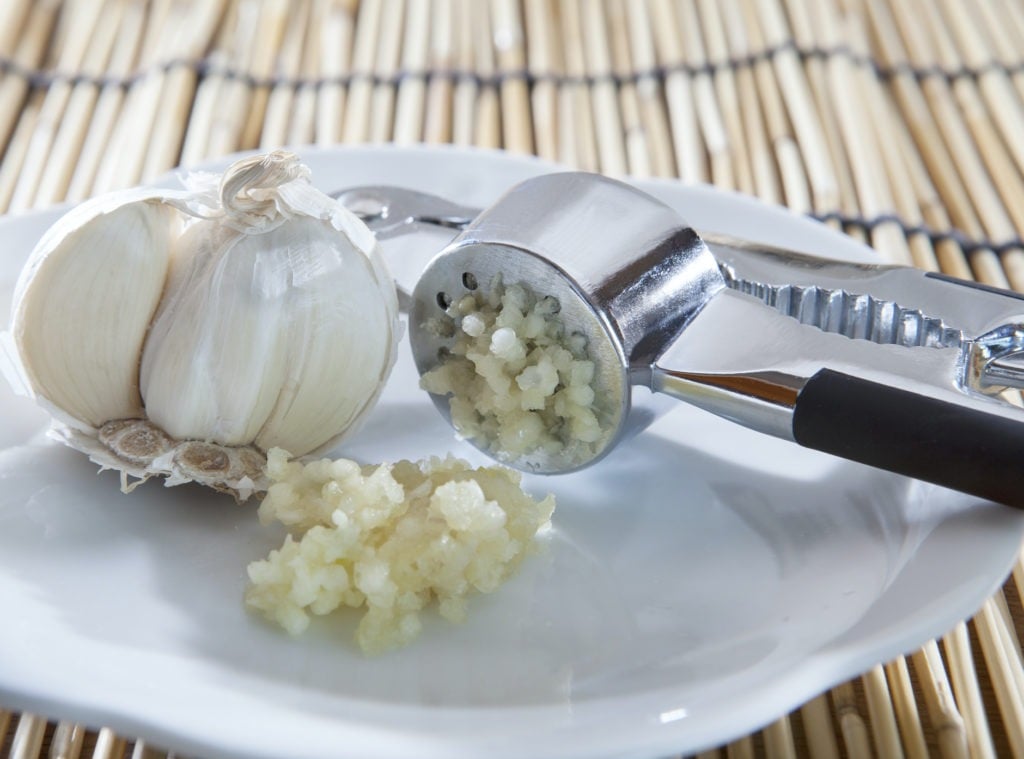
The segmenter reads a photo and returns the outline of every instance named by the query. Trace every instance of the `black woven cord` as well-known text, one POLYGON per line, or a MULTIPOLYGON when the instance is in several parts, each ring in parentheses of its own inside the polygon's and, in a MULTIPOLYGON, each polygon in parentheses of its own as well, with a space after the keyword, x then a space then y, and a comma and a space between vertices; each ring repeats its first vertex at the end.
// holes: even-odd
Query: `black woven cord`
POLYGON ((927 237, 933 245, 944 242, 956 242, 967 255, 979 251, 990 251, 1000 254, 1013 250, 1024 250, 1024 239, 1018 236, 1000 241, 996 241, 984 238, 972 238, 955 229, 947 230, 937 230, 922 224, 910 224, 897 215, 888 213, 870 217, 847 214, 833 211, 825 213, 812 213, 807 215, 818 221, 825 222, 835 221, 847 228, 855 228, 870 233, 876 228, 885 224, 895 225, 905 236, 910 237, 919 235, 927 237))
POLYGON ((662 80, 674 74, 700 75, 752 67, 785 52, 795 52, 802 60, 844 58, 859 66, 870 68, 881 78, 909 75, 917 79, 938 77, 951 81, 963 78, 977 78, 993 71, 1001 71, 1009 75, 1024 73, 1024 60, 1006 66, 994 60, 977 67, 964 66, 951 69, 936 66, 916 67, 906 62, 886 67, 845 45, 826 47, 800 47, 792 40, 750 54, 696 65, 681 63, 624 74, 611 73, 575 76, 552 72, 537 72, 526 69, 506 70, 487 76, 470 71, 453 69, 433 69, 418 71, 402 71, 386 75, 373 72, 352 72, 332 77, 259 77, 229 66, 211 64, 208 59, 173 59, 124 77, 26 68, 8 56, 0 56, 0 73, 13 73, 23 77, 34 87, 41 88, 57 82, 94 84, 99 87, 110 86, 128 87, 153 73, 164 73, 176 68, 192 68, 200 77, 213 75, 240 81, 254 87, 270 87, 281 85, 296 87, 318 87, 330 84, 347 85, 357 81, 368 81, 375 85, 395 85, 410 77, 475 82, 478 86, 499 86, 504 80, 515 79, 529 83, 548 82, 560 85, 631 84, 650 79, 662 80))
MULTIPOLYGON (((459 69, 401 70, 387 76, 371 72, 352 72, 334 77, 281 77, 261 78, 231 67, 212 63, 208 60, 174 59, 125 77, 28 69, 9 57, 0 56, 0 73, 12 73, 24 77, 32 87, 43 88, 59 81, 73 85, 84 83, 102 87, 113 86, 127 88, 149 76, 181 68, 193 69, 198 77, 216 76, 242 82, 253 87, 291 86, 297 88, 319 87, 332 84, 347 86, 357 82, 367 82, 373 85, 396 85, 408 79, 448 79, 454 82, 470 81, 479 86, 499 86, 502 82, 513 79, 529 83, 548 82, 558 85, 589 85, 611 82, 619 85, 649 79, 663 79, 675 73, 712 74, 721 70, 752 67, 785 52, 796 52, 803 60, 845 57, 857 65, 869 67, 884 79, 907 74, 919 79, 937 76, 949 80, 965 77, 976 78, 994 70, 1012 74, 1024 71, 1024 60, 1009 67, 993 61, 982 66, 945 69, 937 67, 917 68, 904 64, 886 68, 845 46, 801 48, 791 41, 744 56, 695 66, 686 64, 660 67, 627 75, 570 76, 548 72, 531 72, 525 69, 501 71, 489 76, 459 69)), ((957 243, 967 255, 983 249, 1000 254, 1010 250, 1024 249, 1024 241, 1020 236, 1001 241, 969 238, 958 230, 939 231, 923 225, 909 224, 897 215, 883 214, 871 218, 834 212, 808 214, 821 222, 835 221, 847 228, 855 228, 869 233, 882 224, 894 224, 907 236, 924 235, 934 244, 950 241, 957 243)))

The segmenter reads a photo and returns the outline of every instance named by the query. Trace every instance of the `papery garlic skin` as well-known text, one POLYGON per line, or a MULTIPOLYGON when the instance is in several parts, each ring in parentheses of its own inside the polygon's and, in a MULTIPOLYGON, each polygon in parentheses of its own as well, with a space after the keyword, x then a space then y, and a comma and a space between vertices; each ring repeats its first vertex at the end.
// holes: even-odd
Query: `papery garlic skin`
POLYGON ((308 171, 292 154, 277 152, 238 161, 225 172, 217 193, 210 185, 193 190, 116 194, 85 204, 58 222, 33 253, 17 289, 12 331, 31 390, 60 422, 56 434, 104 466, 122 470, 123 487, 128 490, 127 473, 142 479, 160 473, 171 484, 193 480, 243 496, 262 489, 264 450, 281 445, 301 455, 328 448, 353 429, 377 398, 395 360, 399 331, 397 296, 371 231, 341 205, 309 184, 308 171))

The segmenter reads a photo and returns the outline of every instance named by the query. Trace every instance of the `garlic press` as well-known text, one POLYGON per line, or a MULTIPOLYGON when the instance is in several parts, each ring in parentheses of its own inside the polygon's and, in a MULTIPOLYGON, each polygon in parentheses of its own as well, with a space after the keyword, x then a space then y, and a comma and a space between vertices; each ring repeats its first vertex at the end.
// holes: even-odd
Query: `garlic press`
MULTIPOLYGON (((441 245, 414 244, 422 261, 431 256, 407 299, 412 350, 421 375, 438 365, 448 338, 425 326, 453 299, 498 274, 558 298, 567 326, 586 335, 597 370, 597 388, 613 409, 613 432, 590 460, 564 467, 557 462, 505 462, 529 470, 552 473, 595 463, 626 437, 650 423, 658 395, 671 396, 758 431, 834 455, 1016 507, 1024 507, 1024 411, 1000 393, 1024 386, 1024 298, 1013 293, 907 267, 839 262, 738 240, 703 236, 666 205, 630 185, 593 174, 568 172, 535 177, 518 185, 483 212, 425 194, 394 187, 353 188, 336 195, 385 241, 424 232, 441 245)), ((433 396, 439 411, 448 417, 447 399, 433 396)))

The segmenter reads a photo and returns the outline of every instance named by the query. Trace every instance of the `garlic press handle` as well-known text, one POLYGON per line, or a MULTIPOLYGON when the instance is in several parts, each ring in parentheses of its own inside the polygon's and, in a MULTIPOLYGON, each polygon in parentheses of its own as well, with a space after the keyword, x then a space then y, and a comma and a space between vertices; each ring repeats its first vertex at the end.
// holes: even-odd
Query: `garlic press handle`
POLYGON ((398 186, 381 185, 353 187, 333 192, 332 196, 369 226, 379 240, 414 233, 422 224, 451 230, 452 237, 471 222, 482 211, 477 208, 465 206, 435 195, 398 186))
POLYGON ((954 347, 907 347, 853 339, 804 324, 739 291, 727 289, 718 292, 652 367, 651 388, 760 431, 791 440, 803 446, 1024 509, 1024 411, 1002 400, 963 388, 959 382, 961 349, 954 347))
POLYGON ((963 371, 958 381, 964 389, 993 395, 1009 387, 1024 388, 1024 295, 910 267, 839 261, 771 248, 749 242, 705 236, 705 240, 718 261, 730 287, 747 292, 805 322, 852 337, 882 343, 933 347, 960 346, 963 371))

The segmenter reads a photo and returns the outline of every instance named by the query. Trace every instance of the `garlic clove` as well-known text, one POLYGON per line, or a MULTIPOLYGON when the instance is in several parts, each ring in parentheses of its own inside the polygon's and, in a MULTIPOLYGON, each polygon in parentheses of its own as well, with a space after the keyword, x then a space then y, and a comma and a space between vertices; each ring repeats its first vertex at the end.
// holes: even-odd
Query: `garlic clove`
POLYGON ((393 309, 382 303, 382 293, 393 291, 386 274, 319 218, 294 218, 288 224, 256 236, 232 232, 212 236, 202 221, 189 231, 205 242, 194 245, 183 239, 182 249, 194 252, 185 260, 175 259, 164 298, 145 346, 141 370, 142 391, 148 418, 176 439, 200 439, 227 445, 287 446, 302 455, 325 445, 353 424, 374 402, 391 366, 396 339, 393 309))
MULTIPOLYGON (((378 264, 383 258, 376 249, 370 257, 354 246, 333 245, 329 250, 321 243, 309 242, 312 259, 318 262, 316 275, 299 278, 291 295, 289 332, 298 338, 288 341, 283 361, 288 370, 273 412, 256 438, 256 445, 265 450, 277 446, 304 454, 323 449, 355 430, 364 414, 375 404, 395 359, 398 341, 397 300, 391 278, 378 264), (338 288, 339 280, 346 283, 343 291, 338 288)), ((313 274, 305 262, 298 262, 295 270, 313 274)))
POLYGON ((141 416, 142 406, 138 383, 138 364, 145 336, 163 290, 172 244, 181 224, 177 211, 155 200, 128 196, 113 204, 108 197, 82 206, 51 230, 33 252, 16 290, 12 330, 25 372, 37 395, 69 425, 95 428, 110 420, 141 416))
MULTIPOLYGON (((232 446, 251 443, 272 411, 286 370, 282 360, 290 336, 287 329, 288 316, 289 248, 275 246, 268 240, 280 230, 252 237, 209 221, 199 221, 185 232, 173 262, 161 306, 156 315, 142 355, 140 382, 148 418, 177 440, 198 439, 232 446)), ((290 240, 299 248, 303 244, 293 234, 290 240)))
POLYGON ((231 168, 221 183, 223 217, 196 223, 184 234, 174 258, 167 286, 142 356, 141 387, 148 418, 176 439, 198 439, 230 446, 254 442, 260 450, 279 445, 302 455, 340 439, 375 402, 394 361, 398 337, 397 296, 373 235, 338 203, 310 185, 304 168, 290 155, 274 154, 243 160, 231 168))

